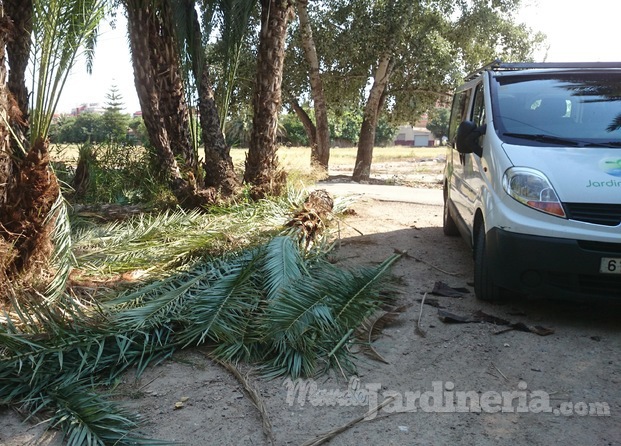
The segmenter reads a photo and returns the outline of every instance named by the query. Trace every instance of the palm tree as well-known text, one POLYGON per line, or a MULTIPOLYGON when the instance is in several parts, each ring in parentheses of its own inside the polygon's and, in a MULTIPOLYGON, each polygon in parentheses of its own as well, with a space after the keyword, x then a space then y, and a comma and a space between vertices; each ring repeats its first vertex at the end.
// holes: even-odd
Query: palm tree
MULTIPOLYGON (((68 253, 69 241, 63 201, 58 182, 50 166, 47 136, 60 95, 79 50, 93 48, 98 24, 104 15, 105 0, 38 0, 14 1, 8 0, 1 5, 4 26, 0 29, 0 46, 4 57, 5 45, 9 52, 10 81, 8 87, 5 83, 5 64, 0 70, 0 111, 4 118, 0 122, 1 149, 4 154, 9 154, 10 160, 0 159, 0 167, 3 177, 0 204, 0 239, 3 245, 10 248, 0 252, 0 266, 3 274, 11 278, 23 276, 32 278, 48 266, 56 240, 56 252, 68 253), (30 56, 33 61, 35 77, 30 116, 27 107, 27 90, 25 86, 25 69, 30 56), (32 50, 29 42, 34 35, 32 50), (62 241, 54 238, 62 234, 62 241), (8 25, 11 18, 13 26, 8 25), (10 132, 12 140, 7 139, 10 132)), ((57 270, 56 290, 62 289, 68 270, 67 256, 60 254, 63 266, 57 270)))
POLYGON ((253 186, 251 193, 252 198, 260 198, 272 194, 279 194, 284 186, 286 179, 284 172, 278 170, 277 148, 276 143, 278 124, 278 114, 281 104, 281 88, 285 51, 285 41, 288 22, 293 12, 293 2, 289 0, 261 0, 261 25, 255 90, 253 102, 254 114, 252 131, 248 154, 245 165, 245 171, 244 180, 253 186))
MULTIPOLYGON (((7 71, 6 68, 6 45, 9 40, 9 20, 7 16, 6 8, 0 3, 0 113, 2 117, 0 121, 0 210, 4 207, 7 197, 7 188, 6 186, 13 175, 13 164, 11 158, 12 151, 10 145, 10 130, 8 125, 9 95, 9 91, 6 82, 7 71)), ((4 282, 6 280, 3 276, 5 259, 7 258, 10 244, 4 240, 5 234, 0 232, 0 268, 0 281, 4 282)), ((0 218, 0 223, 4 222, 1 216, 0 218)))
MULTIPOLYGON (((205 187, 217 190, 224 196, 234 195, 240 186, 240 182, 234 170, 233 162, 230 153, 230 148, 226 143, 210 77, 206 54, 206 43, 208 39, 203 36, 194 0, 179 0, 175 7, 176 15, 177 35, 180 51, 185 52, 190 60, 191 71, 194 77, 198 95, 199 116, 205 156, 205 187)), ((227 19, 242 25, 248 22, 248 17, 255 1, 239 0, 234 2, 229 1, 211 2, 204 15, 203 21, 206 29, 212 25, 208 22, 213 19, 213 13, 218 9, 223 9, 222 14, 236 15, 227 19)), ((230 66, 234 61, 228 60, 230 66)), ((243 34, 238 38, 241 40, 243 34)))
MULTIPOLYGON (((27 65, 29 60, 31 45, 31 40, 30 35, 32 31, 33 9, 33 0, 7 0, 3 1, 5 14, 10 17, 13 23, 13 31, 11 35, 11 39, 6 43, 7 51, 9 56, 11 69, 8 81, 8 87, 10 92, 18 106, 22 116, 28 116, 28 92, 26 87, 25 76, 27 65)), ((21 127, 22 134, 26 134, 26 129, 21 127)), ((11 125, 18 125, 21 123, 16 122, 11 125)))
POLYGON ((167 177, 173 193, 182 206, 191 208, 215 202, 215 194, 197 189, 198 163, 190 132, 189 110, 185 97, 185 88, 175 33, 173 11, 169 0, 124 0, 128 23, 128 31, 136 89, 150 141, 159 157, 159 161, 167 177))

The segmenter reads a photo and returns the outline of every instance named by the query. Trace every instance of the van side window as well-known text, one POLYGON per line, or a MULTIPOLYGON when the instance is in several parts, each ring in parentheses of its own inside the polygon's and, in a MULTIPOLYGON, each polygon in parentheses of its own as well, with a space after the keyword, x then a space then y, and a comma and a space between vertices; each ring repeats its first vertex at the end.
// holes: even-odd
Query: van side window
POLYGON ((470 88, 459 93, 454 96, 453 101, 449 126, 449 133, 448 137, 451 144, 453 146, 459 124, 468 118, 468 109, 470 102, 471 92, 470 88))
POLYGON ((484 85, 480 84, 476 87, 473 107, 472 120, 477 126, 482 126, 485 122, 485 110, 484 97, 483 86, 484 85))

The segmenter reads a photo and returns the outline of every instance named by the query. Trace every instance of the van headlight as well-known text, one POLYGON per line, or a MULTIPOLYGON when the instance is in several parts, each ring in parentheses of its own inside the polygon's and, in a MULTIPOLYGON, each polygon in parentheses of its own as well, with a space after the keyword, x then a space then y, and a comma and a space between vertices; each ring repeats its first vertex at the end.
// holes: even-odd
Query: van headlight
POLYGON ((519 202, 534 209, 550 214, 561 217, 566 217, 563 207, 555 191, 550 182, 543 173, 530 168, 512 167, 505 172, 503 179, 503 186, 506 192, 513 198, 519 202))

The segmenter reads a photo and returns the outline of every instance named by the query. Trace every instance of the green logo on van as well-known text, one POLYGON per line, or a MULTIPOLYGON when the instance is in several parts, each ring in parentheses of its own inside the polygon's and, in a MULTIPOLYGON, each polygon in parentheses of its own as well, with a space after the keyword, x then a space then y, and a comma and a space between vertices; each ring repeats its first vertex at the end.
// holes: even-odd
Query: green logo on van
POLYGON ((621 177, 621 159, 617 158, 605 158, 600 161, 599 166, 604 172, 610 175, 617 177, 621 177))

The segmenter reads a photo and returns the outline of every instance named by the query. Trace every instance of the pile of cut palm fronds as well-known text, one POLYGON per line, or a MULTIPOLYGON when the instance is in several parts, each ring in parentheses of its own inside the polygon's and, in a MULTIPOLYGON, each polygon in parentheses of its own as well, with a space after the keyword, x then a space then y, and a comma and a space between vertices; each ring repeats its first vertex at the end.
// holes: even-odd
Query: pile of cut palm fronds
MULTIPOLYGON (((244 361, 257 366, 265 376, 311 376, 334 367, 344 373, 355 371, 351 349, 356 329, 384 303, 387 273, 397 256, 392 256, 375 268, 342 269, 327 260, 329 243, 314 243, 312 251, 305 249, 298 234, 285 231, 286 235, 274 235, 276 224, 267 233, 242 248, 218 256, 206 254, 181 254, 191 246, 205 244, 219 233, 197 223, 202 216, 183 214, 195 223, 184 228, 200 241, 181 242, 183 230, 176 229, 175 214, 161 216, 162 227, 147 218, 106 229, 110 235, 98 244, 81 244, 77 258, 106 265, 108 257, 120 265, 128 259, 123 257, 122 246, 136 258, 144 249, 141 260, 130 266, 144 268, 146 262, 177 267, 153 281, 135 286, 110 300, 87 304, 66 296, 57 299, 54 306, 13 301, 13 315, 5 314, 0 327, 0 403, 20 406, 27 413, 47 418, 49 426, 62 429, 69 445, 88 445, 163 444, 130 435, 136 423, 123 409, 102 395, 120 374, 133 367, 139 374, 150 364, 169 357, 178 350, 204 344, 209 345, 214 358, 231 362, 244 361), (161 246, 162 258, 158 260, 156 248, 151 251, 143 245, 154 233, 161 246)), ((285 201, 268 205, 281 209, 280 226, 293 203, 285 201)), ((256 225, 268 226, 264 217, 256 225)))
POLYGON ((279 236, 257 248, 207 262, 199 262, 187 271, 130 292, 106 305, 114 325, 124 331, 142 330, 165 333, 173 346, 184 347, 207 343, 213 346, 213 356, 226 361, 247 361, 259 364, 267 376, 308 376, 336 365, 349 372, 353 371, 347 347, 354 330, 383 303, 380 293, 387 285, 385 279, 388 268, 398 258, 394 255, 376 268, 360 268, 355 271, 344 270, 327 261, 324 255, 304 257, 296 241, 289 236, 279 236))
MULTIPOLYGON (((289 187, 286 194, 281 197, 250 203, 241 203, 220 208, 211 207, 208 214, 199 211, 189 212, 181 210, 169 211, 158 214, 142 214, 126 220, 102 225, 82 225, 73 236, 74 251, 80 272, 86 275, 106 276, 122 274, 139 269, 145 270, 149 277, 156 278, 203 255, 218 255, 225 252, 235 251, 265 242, 282 231, 283 226, 300 207, 309 193, 289 187)), ((342 212, 348 205, 348 200, 338 199, 334 205, 334 213, 342 212)))

